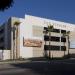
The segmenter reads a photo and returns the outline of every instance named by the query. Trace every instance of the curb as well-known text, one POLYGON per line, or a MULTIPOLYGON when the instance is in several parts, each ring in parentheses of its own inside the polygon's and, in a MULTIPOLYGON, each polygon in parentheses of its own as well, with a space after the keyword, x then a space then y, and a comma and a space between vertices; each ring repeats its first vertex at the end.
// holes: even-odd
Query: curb
POLYGON ((0 61, 0 64, 12 64, 23 63, 30 62, 30 60, 26 60, 22 61, 23 60, 19 61, 0 61))

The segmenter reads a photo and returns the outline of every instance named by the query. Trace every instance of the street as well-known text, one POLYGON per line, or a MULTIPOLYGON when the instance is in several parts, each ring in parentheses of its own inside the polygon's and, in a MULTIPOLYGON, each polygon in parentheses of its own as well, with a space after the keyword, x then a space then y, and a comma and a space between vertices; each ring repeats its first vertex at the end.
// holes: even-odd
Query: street
POLYGON ((68 60, 58 60, 44 61, 34 61, 19 63, 5 64, 0 64, 0 75, 74 75, 75 73, 75 59, 70 59, 68 60))

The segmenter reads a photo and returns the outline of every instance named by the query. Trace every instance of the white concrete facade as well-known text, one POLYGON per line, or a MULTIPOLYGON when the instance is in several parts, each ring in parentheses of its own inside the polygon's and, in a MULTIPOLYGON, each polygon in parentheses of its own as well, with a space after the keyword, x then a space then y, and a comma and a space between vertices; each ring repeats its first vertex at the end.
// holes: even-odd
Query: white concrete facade
MULTIPOLYGON (((20 56, 24 58, 34 57, 33 52, 33 47, 24 47, 23 44, 23 38, 26 39, 39 39, 43 41, 44 42, 43 32, 42 30, 42 35, 40 36, 33 36, 33 26, 41 27, 44 28, 42 27, 46 27, 50 24, 53 25, 54 28, 58 29, 62 29, 68 31, 75 32, 75 25, 73 24, 66 23, 64 22, 56 21, 48 19, 46 19, 38 17, 27 15, 25 15, 25 19, 20 19, 21 22, 20 27, 20 56)), ((56 58, 56 56, 60 57, 62 55, 63 57, 64 52, 62 51, 52 51, 52 52, 56 58)), ((51 35, 55 34, 56 35, 57 34, 57 36, 62 36, 62 34, 57 33, 56 34, 54 33, 51 35)), ((44 51, 41 52, 43 53, 39 56, 43 56, 44 55, 44 51)), ((60 46, 60 43, 56 42, 58 43, 54 42, 52 43, 56 43, 57 46, 59 44, 60 46)), ((43 45, 45 44, 42 44, 42 50, 44 50, 44 49, 43 45)), ((62 46, 64 44, 62 43, 61 43, 62 46)), ((70 40, 71 42, 71 37, 70 40)), ((73 38, 72 39, 73 41, 73 38)))
MULTIPOLYGON (((13 20, 11 17, 11 21, 9 25, 11 25, 9 28, 12 27, 14 27, 13 22, 17 20, 20 21, 19 28, 18 26, 19 30, 18 37, 19 42, 18 46, 19 52, 19 58, 26 58, 39 57, 43 57, 45 54, 44 45, 46 45, 44 44, 49 45, 49 43, 47 40, 45 43, 44 36, 44 32, 43 34, 44 27, 48 27, 49 23, 51 26, 52 24, 55 29, 70 31, 69 38, 70 38, 69 40, 71 45, 73 44, 74 47, 75 45, 75 41, 74 43, 75 39, 75 24, 72 24, 58 21, 47 19, 34 16, 29 15, 25 15, 25 18, 16 18, 18 19, 13 18, 13 20), (25 39, 37 40, 41 40, 42 42, 42 43, 41 47, 40 47, 24 46, 23 44, 25 39)), ((3 59, 13 59, 14 54, 12 53, 14 52, 13 49, 15 49, 13 45, 14 45, 13 38, 14 35, 12 31, 11 30, 10 28, 11 33, 9 33, 11 35, 9 36, 11 40, 10 45, 11 43, 10 53, 9 51, 5 52, 7 51, 4 51, 4 56, 7 57, 3 59)), ((66 40, 65 44, 64 42, 60 42, 61 40, 61 38, 59 42, 53 41, 51 41, 51 45, 58 46, 65 46, 66 48, 65 54, 68 54, 68 45, 67 40, 66 40)), ((63 57, 64 55, 64 51, 60 50, 55 50, 53 51, 52 49, 51 53, 51 57, 63 57)), ((64 35, 60 33, 62 32, 57 33, 51 32, 51 36, 55 36, 60 38, 64 35)), ((75 53, 75 46, 74 48, 70 48, 69 51, 70 49, 70 53, 75 53)), ((6 27, 7 29, 5 33, 5 35, 7 35, 5 38, 7 39, 8 37, 8 32, 7 30, 9 29, 6 27)), ((5 44, 8 45, 8 43, 9 45, 8 40, 5 40, 5 44)), ((47 53, 49 52, 48 50, 47 53)), ((7 23, 6 25, 8 25, 7 23)), ((67 39, 67 37, 65 38, 67 39)))

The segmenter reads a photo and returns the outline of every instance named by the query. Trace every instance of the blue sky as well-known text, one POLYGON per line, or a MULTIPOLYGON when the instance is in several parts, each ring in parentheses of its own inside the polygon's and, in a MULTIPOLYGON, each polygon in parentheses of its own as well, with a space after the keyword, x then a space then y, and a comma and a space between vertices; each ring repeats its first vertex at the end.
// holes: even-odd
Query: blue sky
POLYGON ((15 1, 13 7, 12 7, 7 10, 6 10, 3 12, 0 11, 0 24, 6 21, 9 17, 14 16, 19 17, 23 17, 24 19, 24 15, 27 14, 31 15, 36 16, 47 18, 51 18, 50 19, 62 21, 71 23, 75 23, 75 0, 13 0, 15 1))

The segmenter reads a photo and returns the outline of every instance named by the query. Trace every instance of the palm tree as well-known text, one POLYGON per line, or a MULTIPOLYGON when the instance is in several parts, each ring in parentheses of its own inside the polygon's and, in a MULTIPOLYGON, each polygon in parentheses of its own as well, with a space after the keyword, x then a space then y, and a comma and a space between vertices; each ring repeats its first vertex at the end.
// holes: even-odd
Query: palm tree
MULTIPOLYGON (((65 32, 67 33, 63 33, 63 36, 67 36, 68 44, 68 56, 69 54, 69 45, 70 47, 69 37, 70 31, 65 32)), ((65 56, 65 52, 64 50, 64 54, 65 56)))
MULTIPOLYGON (((50 47, 51 35, 51 31, 55 28, 51 25, 49 25, 46 30, 43 31, 44 34, 45 32, 45 36, 48 32, 49 34, 49 59, 51 55, 50 53, 51 47, 50 47)), ((46 42, 45 43, 46 45, 46 42)))
MULTIPOLYGON (((63 37, 66 37, 66 32, 63 32, 63 37)), ((64 51, 64 57, 65 55, 65 49, 64 51)), ((65 47, 65 43, 64 41, 64 45, 65 47)))
POLYGON ((51 25, 48 26, 48 27, 49 39, 49 58, 51 57, 51 53, 50 52, 51 48, 50 44, 51 44, 50 40, 51 42, 51 31, 55 28, 51 25))
POLYGON ((66 35, 68 40, 68 56, 69 54, 69 50, 70 44, 69 37, 70 31, 67 31, 66 35))
POLYGON ((15 46, 16 50, 16 58, 19 58, 19 54, 18 45, 18 40, 19 42, 18 37, 18 35, 19 31, 18 33, 19 29, 18 31, 19 28, 18 28, 20 24, 20 22, 19 21, 15 21, 14 24, 16 29, 15 33, 16 33, 15 37, 16 35, 15 39, 16 45, 15 43, 16 47, 15 46))
MULTIPOLYGON (((46 36, 48 32, 47 29, 44 29, 43 33, 46 35, 44 36, 46 36)), ((45 51, 45 57, 48 57, 47 52, 45 49, 44 53, 45 51)), ((45 44, 46 46, 46 42, 45 40, 45 44)))

